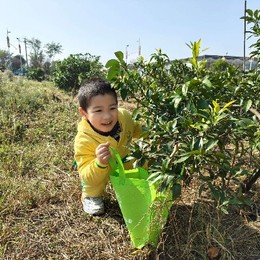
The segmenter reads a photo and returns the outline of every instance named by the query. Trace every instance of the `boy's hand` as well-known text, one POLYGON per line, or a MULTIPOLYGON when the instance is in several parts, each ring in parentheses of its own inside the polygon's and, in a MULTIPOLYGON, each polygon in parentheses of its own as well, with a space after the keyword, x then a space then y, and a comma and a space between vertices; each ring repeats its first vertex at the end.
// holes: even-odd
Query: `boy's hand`
POLYGON ((109 159, 111 155, 110 152, 109 148, 110 144, 108 142, 103 144, 98 145, 98 147, 97 147, 95 152, 96 154, 97 159, 100 164, 107 165, 109 163, 109 159))

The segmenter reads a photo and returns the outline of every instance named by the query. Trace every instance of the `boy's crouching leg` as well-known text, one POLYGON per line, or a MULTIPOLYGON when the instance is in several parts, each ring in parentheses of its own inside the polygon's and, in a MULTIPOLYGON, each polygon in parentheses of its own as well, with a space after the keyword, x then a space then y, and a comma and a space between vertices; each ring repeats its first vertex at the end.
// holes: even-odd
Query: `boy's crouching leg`
POLYGON ((82 186, 82 198, 83 210, 87 213, 91 215, 99 215, 104 214, 105 210, 103 198, 102 196, 103 196, 108 180, 107 178, 107 180, 103 182, 98 185, 93 186, 85 183, 82 186))

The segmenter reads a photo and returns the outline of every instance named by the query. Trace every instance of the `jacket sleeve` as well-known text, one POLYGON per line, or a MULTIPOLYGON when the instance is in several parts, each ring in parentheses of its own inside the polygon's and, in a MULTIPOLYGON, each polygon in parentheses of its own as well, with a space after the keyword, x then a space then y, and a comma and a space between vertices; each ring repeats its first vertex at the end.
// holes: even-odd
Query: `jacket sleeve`
POLYGON ((89 137, 85 134, 83 132, 79 132, 76 137, 75 140, 74 146, 75 154, 75 159, 78 166, 78 171, 81 179, 86 183, 93 185, 97 185, 104 181, 107 177, 109 172, 110 172, 110 166, 102 168, 98 167, 96 163, 96 154, 95 156, 96 142, 93 140, 89 140, 89 137))

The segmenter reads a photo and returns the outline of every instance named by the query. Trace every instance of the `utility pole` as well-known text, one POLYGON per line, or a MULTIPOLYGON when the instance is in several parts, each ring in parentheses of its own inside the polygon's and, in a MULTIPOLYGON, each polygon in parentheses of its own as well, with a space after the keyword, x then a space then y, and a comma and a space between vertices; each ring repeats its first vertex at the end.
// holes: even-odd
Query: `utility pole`
POLYGON ((20 65, 21 74, 22 72, 23 74, 22 69, 22 60, 21 51, 21 47, 20 42, 21 42, 19 38, 17 38, 17 39, 19 43, 18 45, 19 51, 20 65))
POLYGON ((128 62, 128 50, 129 44, 127 44, 126 47, 126 51, 125 55, 126 65, 128 62))
POLYGON ((10 42, 9 33, 11 33, 10 30, 9 32, 7 28, 7 45, 9 52, 10 50, 10 42))
POLYGON ((10 46, 10 41, 9 34, 12 32, 8 31, 8 28, 7 30, 7 38, 6 36, 7 41, 8 53, 9 58, 8 56, 9 60, 9 64, 8 65, 9 69, 11 69, 11 61, 10 46))
POLYGON ((243 70, 245 73, 245 69, 246 55, 246 16, 247 4, 247 0, 245 0, 244 3, 244 42, 243 57, 243 70))
POLYGON ((25 50, 26 59, 27 69, 29 67, 28 62, 27 48, 27 39, 26 38, 22 39, 24 40, 25 50))
POLYGON ((140 58, 141 54, 141 48, 140 39, 139 37, 138 44, 138 55, 140 58))

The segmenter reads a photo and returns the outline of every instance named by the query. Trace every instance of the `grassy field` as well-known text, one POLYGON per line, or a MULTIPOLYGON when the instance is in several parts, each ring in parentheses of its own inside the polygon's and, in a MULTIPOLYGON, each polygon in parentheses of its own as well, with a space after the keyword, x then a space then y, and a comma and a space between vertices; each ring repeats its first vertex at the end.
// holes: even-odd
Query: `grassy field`
MULTIPOLYGON (((216 210, 211 201, 206 198, 202 199, 198 198, 198 191, 196 182, 185 189, 181 199, 175 202, 171 210, 168 222, 163 231, 157 248, 146 247, 141 250, 136 250, 131 247, 131 242, 113 191, 109 185, 105 197, 106 211, 105 215, 98 217, 89 216, 83 212, 80 200, 81 191, 78 175, 73 166, 73 143, 79 118, 77 106, 77 99, 53 87, 51 83, 45 82, 40 83, 26 80, 21 77, 14 77, 7 73, 0 73, 0 124, 1 128, 0 137, 0 225, 1 229, 0 238, 0 259, 7 259, 121 259, 161 259, 216 259, 253 260, 260 259, 260 223, 255 208, 242 207, 241 209, 230 209, 230 214, 225 215, 216 210)), ((251 195, 256 204, 260 204, 260 185, 258 181, 251 195)))

